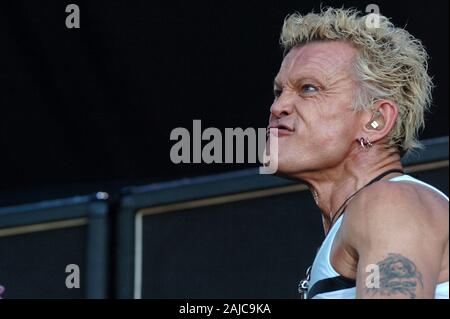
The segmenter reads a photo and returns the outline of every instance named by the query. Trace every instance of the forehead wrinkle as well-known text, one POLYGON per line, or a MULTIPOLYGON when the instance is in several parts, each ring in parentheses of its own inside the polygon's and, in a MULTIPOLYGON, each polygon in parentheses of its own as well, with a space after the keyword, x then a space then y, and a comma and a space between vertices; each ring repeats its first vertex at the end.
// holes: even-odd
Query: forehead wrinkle
POLYGON ((327 43, 314 43, 300 47, 290 52, 293 55, 287 56, 280 69, 280 73, 287 76, 291 81, 308 75, 322 80, 327 84, 335 83, 343 78, 347 78, 350 74, 350 69, 354 54, 353 47, 350 55, 348 51, 350 48, 343 44, 327 43), (321 46, 321 44, 329 45, 327 47, 321 46))
POLYGON ((312 77, 317 78, 323 82, 327 85, 335 82, 339 79, 345 78, 347 74, 349 69, 347 68, 348 64, 344 60, 336 61, 333 57, 325 56, 312 56, 314 57, 307 58, 305 62, 297 61, 296 65, 293 65, 291 70, 293 78, 308 77, 308 76, 312 77))

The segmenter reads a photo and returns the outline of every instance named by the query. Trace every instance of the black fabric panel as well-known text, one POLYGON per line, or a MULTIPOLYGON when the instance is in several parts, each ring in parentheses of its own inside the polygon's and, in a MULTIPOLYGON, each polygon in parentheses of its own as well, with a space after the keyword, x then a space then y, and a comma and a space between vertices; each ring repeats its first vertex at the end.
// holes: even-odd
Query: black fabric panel
POLYGON ((320 244, 323 234, 319 212, 314 205, 310 193, 305 191, 188 210, 144 217, 143 228, 143 298, 298 298, 297 288, 298 282, 314 256, 316 247, 320 244))
POLYGON ((86 243, 86 226, 81 226, 36 232, 11 236, 0 237, 0 284, 6 288, 2 296, 7 299, 24 298, 82 298, 84 294, 84 271, 86 243), (80 288, 68 289, 65 284, 66 276, 65 269, 68 264, 77 264, 80 268, 80 288))

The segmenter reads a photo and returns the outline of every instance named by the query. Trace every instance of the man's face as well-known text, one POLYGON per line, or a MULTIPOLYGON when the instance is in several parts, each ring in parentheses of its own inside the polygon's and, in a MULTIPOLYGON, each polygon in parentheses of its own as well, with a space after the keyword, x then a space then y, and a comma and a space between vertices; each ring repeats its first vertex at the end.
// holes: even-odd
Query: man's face
POLYGON ((274 87, 275 99, 270 110, 269 127, 278 127, 278 171, 287 174, 294 174, 331 168, 335 166, 348 156, 351 144, 356 142, 360 120, 359 115, 351 110, 354 91, 356 87, 352 73, 352 66, 357 50, 347 43, 334 41, 315 42, 295 47, 287 54, 274 81, 274 87))

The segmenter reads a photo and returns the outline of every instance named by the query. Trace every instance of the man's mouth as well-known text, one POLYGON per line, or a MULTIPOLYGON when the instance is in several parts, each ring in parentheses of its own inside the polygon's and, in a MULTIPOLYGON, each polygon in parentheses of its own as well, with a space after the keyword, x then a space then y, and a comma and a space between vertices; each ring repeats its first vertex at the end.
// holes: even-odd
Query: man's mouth
POLYGON ((269 125, 269 127, 267 129, 267 136, 273 135, 279 137, 288 136, 293 134, 294 130, 293 128, 287 125, 283 124, 277 124, 275 125, 269 125))

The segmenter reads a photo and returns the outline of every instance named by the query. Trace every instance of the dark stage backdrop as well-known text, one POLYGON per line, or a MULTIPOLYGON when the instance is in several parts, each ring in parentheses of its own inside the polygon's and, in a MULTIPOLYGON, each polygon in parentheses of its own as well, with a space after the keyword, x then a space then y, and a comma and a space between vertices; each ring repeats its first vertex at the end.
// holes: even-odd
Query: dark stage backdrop
MULTIPOLYGON (((67 29, 65 7, 73 1, 14 1, 0 2, 0 37, 1 41, 0 104, 0 206, 105 189, 114 189, 128 184, 160 181, 248 167, 244 165, 171 164, 169 153, 173 143, 169 139, 170 130, 178 126, 192 128, 192 119, 202 119, 202 127, 265 127, 272 99, 272 80, 278 69, 282 52, 277 42, 284 16, 297 10, 306 13, 323 5, 354 7, 364 10, 369 1, 314 1, 310 0, 260 1, 91 1, 73 0, 81 9, 81 29, 67 29)), ((423 41, 431 55, 430 68, 436 83, 433 112, 428 116, 428 126, 420 138, 448 136, 448 1, 385 1, 377 0, 380 11, 423 41)))

